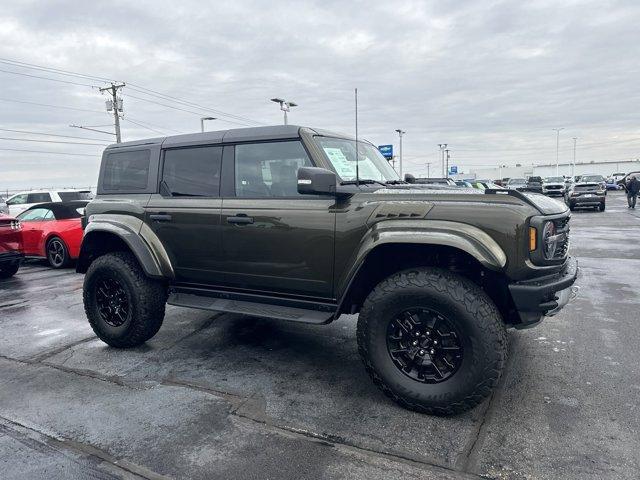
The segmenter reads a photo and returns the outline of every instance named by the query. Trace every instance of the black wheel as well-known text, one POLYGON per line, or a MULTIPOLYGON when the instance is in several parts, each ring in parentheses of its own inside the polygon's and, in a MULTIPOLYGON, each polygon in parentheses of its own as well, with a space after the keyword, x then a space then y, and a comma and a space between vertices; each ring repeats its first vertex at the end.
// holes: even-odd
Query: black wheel
POLYGON ((382 281, 366 299, 360 313, 357 332, 359 351, 368 372, 374 382, 385 394, 405 408, 436 415, 449 415, 465 411, 482 402, 491 392, 499 380, 507 354, 506 330, 500 314, 491 300, 476 284, 465 278, 441 269, 422 268, 400 272, 382 281))
POLYGON ((63 240, 58 237, 52 237, 47 243, 46 247, 47 259, 50 266, 55 269, 59 269, 67 266, 70 260, 68 250, 63 240))
POLYGON ((4 279, 9 278, 16 274, 20 266, 20 262, 13 262, 11 263, 7 263, 0 265, 0 279, 4 279))
POLYGON ((163 323, 167 293, 166 287, 162 282, 150 279, 144 273, 133 255, 126 252, 108 253, 96 259, 90 266, 85 276, 83 296, 85 311, 91 326, 98 337, 106 343, 114 347, 124 348, 138 346, 150 339, 157 333, 163 323))
POLYGON ((606 208, 606 206, 604 202, 600 204, 599 207, 598 206, 600 212, 604 212, 606 208))
POLYGON ((574 211, 575 209, 575 205, 570 203, 569 206, 570 211, 574 211))

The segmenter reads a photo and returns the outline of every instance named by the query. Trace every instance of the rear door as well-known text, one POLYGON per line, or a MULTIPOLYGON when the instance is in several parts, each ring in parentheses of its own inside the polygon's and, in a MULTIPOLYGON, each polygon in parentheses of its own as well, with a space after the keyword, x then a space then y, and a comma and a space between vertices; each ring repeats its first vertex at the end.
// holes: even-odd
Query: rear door
POLYGON ((234 155, 225 156, 223 185, 225 190, 222 209, 223 252, 225 284, 244 290, 253 290, 328 298, 332 298, 335 221, 334 197, 297 194, 297 168, 313 164, 300 140, 241 144, 236 145, 234 155))
POLYGON ((162 153, 159 193, 153 194, 146 208, 146 222, 158 236, 167 252, 174 268, 179 282, 214 285, 222 282, 221 263, 222 259, 220 221, 221 206, 220 191, 220 177, 223 149, 220 145, 214 146, 191 146, 165 149, 162 153))

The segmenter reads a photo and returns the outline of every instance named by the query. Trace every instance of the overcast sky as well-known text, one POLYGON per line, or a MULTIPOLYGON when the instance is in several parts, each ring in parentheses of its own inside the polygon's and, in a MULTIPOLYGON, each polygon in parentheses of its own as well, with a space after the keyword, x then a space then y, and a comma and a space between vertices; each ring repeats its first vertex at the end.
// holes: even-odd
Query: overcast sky
MULTIPOLYGON (((290 114, 291 123, 354 133, 353 88, 359 89, 360 133, 375 144, 397 143, 397 127, 407 132, 404 138, 405 171, 426 174, 426 162, 439 163, 438 143, 449 143, 454 163, 467 171, 471 166, 555 163, 555 127, 564 127, 560 137, 560 159, 570 160, 574 137, 578 137, 577 160, 623 160, 640 157, 640 1, 390 1, 336 2, 220 1, 91 2, 2 0, 0 22, 0 58, 125 82, 123 140, 200 130, 199 116, 210 115, 221 119, 208 123, 209 129, 282 123, 281 111, 268 99, 278 96, 300 103, 290 114), (140 87, 196 104, 201 108, 140 92, 140 87)), ((97 89, 103 82, 0 63, 0 170, 0 189, 46 186, 94 185, 102 146, 6 140, 12 138, 95 143, 112 143, 113 136, 72 128, 68 125, 106 125, 97 129, 111 131, 112 117, 105 112, 104 97, 97 89), (84 137, 91 140, 10 132, 6 129, 84 137), (4 70, 89 85, 76 85, 12 74, 4 70), (35 153, 8 149, 60 152, 65 154, 35 153)))

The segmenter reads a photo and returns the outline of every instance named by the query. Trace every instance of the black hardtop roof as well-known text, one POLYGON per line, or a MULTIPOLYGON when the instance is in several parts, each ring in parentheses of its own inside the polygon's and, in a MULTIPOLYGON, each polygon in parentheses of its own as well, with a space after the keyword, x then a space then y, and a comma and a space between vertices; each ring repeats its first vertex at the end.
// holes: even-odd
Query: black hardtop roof
POLYGON ((53 211, 57 219, 72 218, 79 216, 76 211, 76 209, 86 207, 90 200, 72 200, 74 201, 58 202, 51 202, 36 204, 28 208, 25 212, 36 209, 44 208, 53 211))
POLYGON ((351 136, 320 129, 315 129, 293 125, 275 125, 269 126, 242 128, 177 135, 138 140, 109 145, 106 149, 115 149, 142 146, 156 146, 160 145, 164 147, 175 146, 182 146, 194 144, 208 144, 257 141, 279 139, 292 139, 300 137, 300 133, 303 129, 316 134, 351 139, 351 136))

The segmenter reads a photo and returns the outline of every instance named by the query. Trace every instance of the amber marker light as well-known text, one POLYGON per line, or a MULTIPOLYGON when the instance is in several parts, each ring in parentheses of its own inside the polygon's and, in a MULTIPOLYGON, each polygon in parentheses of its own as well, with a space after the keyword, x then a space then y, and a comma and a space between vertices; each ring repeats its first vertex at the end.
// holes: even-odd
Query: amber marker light
POLYGON ((530 226, 529 231, 529 247, 531 252, 535 251, 537 247, 537 232, 536 228, 530 226))

